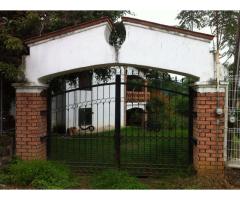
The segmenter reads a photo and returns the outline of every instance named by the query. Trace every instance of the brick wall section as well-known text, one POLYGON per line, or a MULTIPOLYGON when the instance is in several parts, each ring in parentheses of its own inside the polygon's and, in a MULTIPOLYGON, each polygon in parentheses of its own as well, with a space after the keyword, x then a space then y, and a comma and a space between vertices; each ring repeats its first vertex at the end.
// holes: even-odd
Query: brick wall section
MULTIPOLYGON (((217 93, 196 93, 194 99, 194 103, 193 101, 194 108, 193 110, 196 114, 194 118, 193 129, 193 135, 197 140, 197 145, 194 145, 193 150, 193 164, 199 175, 223 175, 224 173, 223 146, 224 148, 224 114, 219 116, 216 114, 217 102, 217 93)), ((219 107, 224 109, 225 101, 225 93, 221 92, 222 93, 218 93, 219 99, 219 107)))
POLYGON ((44 96, 39 93, 16 93, 16 155, 24 160, 41 159, 46 159, 46 141, 41 141, 41 137, 46 135, 47 131, 47 117, 45 113, 40 113, 47 110, 47 100, 44 96))

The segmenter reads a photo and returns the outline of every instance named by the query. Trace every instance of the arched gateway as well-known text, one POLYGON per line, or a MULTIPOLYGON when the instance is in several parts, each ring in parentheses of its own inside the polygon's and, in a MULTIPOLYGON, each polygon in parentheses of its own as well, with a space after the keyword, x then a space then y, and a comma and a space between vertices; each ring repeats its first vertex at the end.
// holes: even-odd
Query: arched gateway
POLYGON ((107 17, 26 40, 30 54, 25 56, 25 74, 27 83, 21 84, 15 84, 16 90, 16 154, 24 159, 47 159, 47 150, 51 159, 64 160, 83 168, 92 167, 97 168, 103 166, 111 167, 117 165, 127 169, 142 169, 143 173, 185 167, 192 162, 192 153, 194 167, 200 173, 213 173, 222 174, 224 169, 224 127, 225 119, 224 115, 226 86, 221 83, 221 67, 215 59, 216 55, 210 52, 210 43, 213 39, 212 35, 205 34, 131 18, 122 17, 126 33, 125 42, 120 46, 111 46, 108 41, 114 26, 107 17), (191 90, 189 90, 189 80, 191 80, 191 90), (43 92, 48 88, 49 93, 43 92), (47 140, 49 144, 47 149, 47 140))

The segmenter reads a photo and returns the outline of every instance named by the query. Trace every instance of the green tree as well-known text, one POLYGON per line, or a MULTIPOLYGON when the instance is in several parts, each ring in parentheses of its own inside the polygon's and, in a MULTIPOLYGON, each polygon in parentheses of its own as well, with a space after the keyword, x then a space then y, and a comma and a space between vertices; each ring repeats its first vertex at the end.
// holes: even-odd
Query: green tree
POLYGON ((166 129, 170 127, 167 127, 168 119, 168 113, 166 112, 170 111, 166 108, 168 108, 168 104, 162 99, 160 97, 156 96, 156 97, 150 99, 152 100, 148 101, 146 105, 146 109, 148 114, 148 118, 147 125, 150 130, 160 131, 162 129, 166 129))
POLYGON ((119 17, 131 12, 127 11, 62 11, 5 11, 1 11, 0 14, 0 70, 3 74, 3 75, 7 80, 14 81, 19 78, 19 74, 21 75, 19 68, 22 62, 22 56, 27 53, 27 49, 24 44, 23 40, 27 38, 35 36, 39 36, 45 33, 53 31, 69 26, 74 25, 105 16, 107 16, 115 22, 119 17))
POLYGON ((238 21, 239 11, 182 11, 178 14, 177 18, 179 21, 179 26, 182 28, 191 30, 196 29, 202 29, 208 27, 210 28, 211 34, 215 35, 216 37, 214 44, 215 49, 220 51, 221 55, 219 57, 224 59, 224 65, 228 65, 232 63, 229 63, 230 58, 235 57, 236 46, 237 40, 236 40, 238 25, 238 21))
POLYGON ((228 69, 231 74, 235 77, 230 84, 234 85, 233 86, 233 91, 229 98, 233 100, 230 103, 231 107, 235 107, 236 103, 235 98, 236 100, 237 91, 239 83, 240 67, 240 24, 240 11, 181 11, 176 18, 180 20, 180 27, 190 29, 196 28, 199 29, 206 27, 210 27, 212 34, 216 35, 215 44, 216 51, 221 53, 220 58, 224 58, 224 64, 228 69), (234 58, 229 62, 228 62, 230 58, 234 58))
MULTIPOLYGON (((24 43, 24 39, 32 37, 37 36, 66 27, 82 23, 91 20, 97 19, 101 17, 106 16, 113 20, 115 22, 119 17, 131 12, 127 11, 0 11, 0 77, 3 81, 4 86, 3 95, 5 97, 3 103, 4 112, 8 112, 11 102, 14 98, 14 90, 11 86, 12 82, 25 82, 24 74, 21 69, 22 61, 22 56, 28 54, 28 50, 24 43)), ((99 71, 100 74, 105 72, 99 71)))

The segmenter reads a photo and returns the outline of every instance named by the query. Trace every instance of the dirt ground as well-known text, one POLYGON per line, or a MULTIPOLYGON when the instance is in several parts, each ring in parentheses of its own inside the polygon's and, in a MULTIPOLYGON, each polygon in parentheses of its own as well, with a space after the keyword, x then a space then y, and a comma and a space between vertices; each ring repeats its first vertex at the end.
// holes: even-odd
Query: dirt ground
MULTIPOLYGON (((143 183, 150 189, 240 189, 240 170, 231 170, 233 171, 226 172, 226 174, 225 178, 209 177, 208 176, 202 177, 193 176, 187 177, 175 177, 153 178, 138 178, 139 181, 143 183)), ((79 186, 76 188, 72 188, 75 189, 92 189, 90 184, 91 176, 81 175, 79 175, 79 186)), ((13 185, 4 185, 0 184, 0 189, 34 189, 30 187, 15 186, 13 185)))
POLYGON ((150 189, 236 189, 240 188, 240 186, 234 185, 230 183, 226 179, 220 178, 202 177, 198 177, 194 176, 196 177, 180 178, 180 177, 173 179, 164 179, 166 178, 160 179, 149 179, 143 180, 145 179, 139 180, 144 183, 150 187, 150 189))

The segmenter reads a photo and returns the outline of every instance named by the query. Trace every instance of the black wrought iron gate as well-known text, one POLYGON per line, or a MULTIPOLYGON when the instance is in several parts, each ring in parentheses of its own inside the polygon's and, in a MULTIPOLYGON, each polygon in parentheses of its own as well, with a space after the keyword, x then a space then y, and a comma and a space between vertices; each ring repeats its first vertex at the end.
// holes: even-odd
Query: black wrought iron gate
POLYGON ((188 82, 184 78, 180 83, 177 79, 173 80, 169 74, 132 68, 131 69, 121 68, 118 70, 114 69, 105 80, 98 77, 100 73, 95 71, 89 72, 82 72, 77 75, 72 83, 58 80, 52 81, 49 96, 49 124, 48 155, 49 159, 63 161, 79 170, 88 172, 104 168, 121 168, 139 174, 166 173, 172 170, 179 170, 184 169, 191 164, 191 146, 190 142, 191 134, 191 103, 189 99, 189 91, 188 82))

